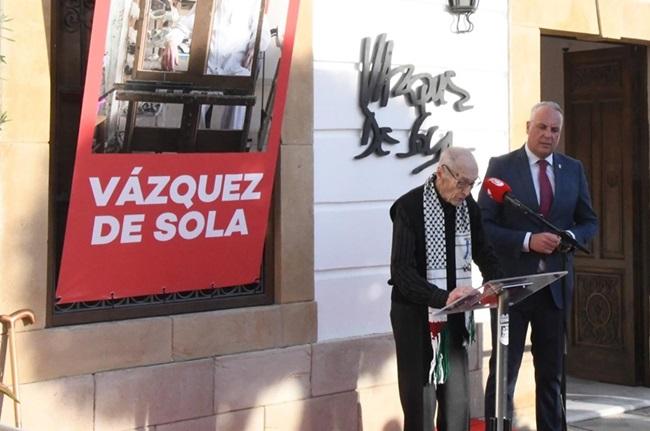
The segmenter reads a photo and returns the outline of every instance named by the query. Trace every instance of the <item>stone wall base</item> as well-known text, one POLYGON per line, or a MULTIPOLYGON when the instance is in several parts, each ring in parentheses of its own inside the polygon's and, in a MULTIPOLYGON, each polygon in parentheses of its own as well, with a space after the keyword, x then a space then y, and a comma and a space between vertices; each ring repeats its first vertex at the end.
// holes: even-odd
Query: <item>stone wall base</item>
MULTIPOLYGON (((391 333, 297 346, 101 372, 22 384, 23 429, 34 431, 130 431, 135 430, 158 431, 301 431, 315 430, 330 431, 397 431, 402 429, 402 414, 398 393, 393 339, 391 333)), ((483 417, 483 390, 489 354, 484 352, 479 342, 470 353, 471 411, 473 417, 483 417)), ((525 409, 533 405, 532 368, 528 359, 524 363, 518 390, 517 406, 525 409)), ((5 398, 2 407, 1 424, 13 425, 13 405, 5 398)))

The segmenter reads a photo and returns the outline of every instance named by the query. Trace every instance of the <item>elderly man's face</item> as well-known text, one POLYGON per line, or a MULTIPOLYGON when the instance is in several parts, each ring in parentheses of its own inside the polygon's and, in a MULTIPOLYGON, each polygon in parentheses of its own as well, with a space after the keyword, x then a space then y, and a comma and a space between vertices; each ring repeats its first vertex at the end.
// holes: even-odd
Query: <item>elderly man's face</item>
POLYGON ((543 106, 535 111, 530 121, 527 122, 527 132, 528 136, 527 143, 528 149, 539 158, 543 159, 549 156, 557 147, 559 142, 562 126, 563 119, 561 114, 550 106, 543 106))
POLYGON ((467 197, 470 193, 478 177, 478 173, 476 165, 472 163, 464 163, 460 162, 453 166, 449 166, 445 164, 439 164, 437 171, 436 189, 443 200, 455 206, 459 206, 467 197))

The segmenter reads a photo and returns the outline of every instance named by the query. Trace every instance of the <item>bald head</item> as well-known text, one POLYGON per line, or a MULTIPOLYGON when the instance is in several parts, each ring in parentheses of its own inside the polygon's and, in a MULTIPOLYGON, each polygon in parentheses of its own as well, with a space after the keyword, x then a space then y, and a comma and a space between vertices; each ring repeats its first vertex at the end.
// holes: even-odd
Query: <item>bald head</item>
POLYGON ((475 179, 478 175, 478 166, 472 153, 468 148, 455 147, 451 147, 444 150, 441 155, 439 162, 439 166, 444 165, 448 166, 450 168, 460 176, 469 179, 475 179))
POLYGON ((435 185, 438 192, 442 199, 455 206, 460 205, 466 199, 477 179, 478 175, 478 166, 470 150, 465 148, 451 147, 442 152, 436 172, 436 181, 435 185))

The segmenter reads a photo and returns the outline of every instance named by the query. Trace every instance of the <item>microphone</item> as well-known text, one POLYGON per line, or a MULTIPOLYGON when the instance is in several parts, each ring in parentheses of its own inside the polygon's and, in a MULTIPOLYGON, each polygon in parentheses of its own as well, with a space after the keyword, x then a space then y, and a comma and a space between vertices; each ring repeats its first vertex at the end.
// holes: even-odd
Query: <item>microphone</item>
POLYGON ((494 200, 499 204, 503 203, 505 194, 512 192, 510 186, 501 180, 497 178, 490 177, 485 179, 484 184, 487 193, 490 198, 494 200))
POLYGON ((527 213, 529 212, 534 214, 534 212, 517 199, 511 196, 511 192, 512 190, 510 186, 500 179, 492 177, 485 179, 484 184, 487 193, 489 197, 501 205, 505 201, 527 213))
POLYGON ((515 198, 511 194, 512 189, 509 185, 500 179, 491 177, 485 179, 484 184, 485 190, 489 197, 499 204, 508 203, 522 212, 527 216, 550 229, 550 231, 560 236, 562 241, 569 244, 570 246, 575 247, 588 254, 590 251, 583 246, 564 230, 560 229, 552 224, 541 215, 537 213, 515 198))

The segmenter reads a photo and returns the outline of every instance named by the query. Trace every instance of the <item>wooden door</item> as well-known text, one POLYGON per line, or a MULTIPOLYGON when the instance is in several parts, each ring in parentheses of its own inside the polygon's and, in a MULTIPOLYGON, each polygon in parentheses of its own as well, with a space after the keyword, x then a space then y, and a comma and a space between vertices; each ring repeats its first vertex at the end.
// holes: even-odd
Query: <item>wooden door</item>
MULTIPOLYGON (((641 156, 647 150, 641 126, 646 103, 646 90, 642 87, 645 57, 645 48, 630 46, 625 47, 566 53, 564 58, 565 72, 565 126, 567 154, 577 158, 584 164, 591 189, 593 204, 600 220, 600 229, 591 246, 591 255, 579 254, 576 259, 573 307, 569 325, 570 338, 568 364, 568 373, 577 377, 630 385, 640 382, 643 350, 638 323, 644 318, 641 306, 642 288, 639 282, 640 267, 634 265, 640 254, 640 225, 639 188, 635 181, 635 172, 639 172, 641 156)), ((647 176, 647 155, 644 161, 647 176)))

